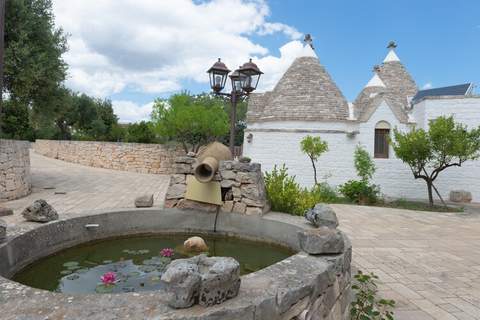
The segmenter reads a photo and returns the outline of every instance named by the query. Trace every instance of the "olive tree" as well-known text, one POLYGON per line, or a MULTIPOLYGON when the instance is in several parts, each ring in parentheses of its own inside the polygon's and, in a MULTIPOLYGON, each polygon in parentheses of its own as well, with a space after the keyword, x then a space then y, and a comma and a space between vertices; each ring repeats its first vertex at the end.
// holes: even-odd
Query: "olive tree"
POLYGON ((422 179, 427 183, 428 196, 430 205, 433 206, 433 191, 443 200, 434 184, 440 173, 450 167, 461 167, 466 161, 477 159, 480 155, 480 127, 469 130, 465 125, 458 123, 451 117, 441 117, 430 121, 428 130, 420 129, 414 129, 409 132, 403 133, 396 129, 394 131, 394 135, 395 141, 391 142, 396 155, 399 158, 409 166, 415 179, 422 179))
POLYGON ((156 100, 153 109, 151 117, 155 131, 164 139, 178 142, 182 144, 186 153, 190 151, 198 152, 200 146, 219 139, 227 133, 229 128, 227 116, 223 109, 221 104, 214 104, 208 105, 205 101, 202 96, 192 96, 186 93, 182 93, 171 96, 168 100, 156 100))
POLYGON ((310 159, 313 167, 315 185, 318 185, 316 167, 315 163, 322 154, 328 151, 328 142, 324 141, 318 136, 314 137, 309 135, 302 139, 300 144, 302 152, 307 155, 310 159))

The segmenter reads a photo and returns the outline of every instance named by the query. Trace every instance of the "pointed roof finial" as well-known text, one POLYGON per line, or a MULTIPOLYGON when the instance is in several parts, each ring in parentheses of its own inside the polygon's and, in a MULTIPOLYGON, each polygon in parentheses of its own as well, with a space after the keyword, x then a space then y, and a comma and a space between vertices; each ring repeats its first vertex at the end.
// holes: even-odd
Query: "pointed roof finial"
POLYGON ((396 48, 397 46, 397 45, 395 41, 390 41, 387 47, 388 49, 392 50, 396 48))
POLYGON ((312 49, 312 50, 316 50, 315 49, 313 45, 313 39, 311 35, 312 34, 305 34, 304 42, 309 45, 312 49))

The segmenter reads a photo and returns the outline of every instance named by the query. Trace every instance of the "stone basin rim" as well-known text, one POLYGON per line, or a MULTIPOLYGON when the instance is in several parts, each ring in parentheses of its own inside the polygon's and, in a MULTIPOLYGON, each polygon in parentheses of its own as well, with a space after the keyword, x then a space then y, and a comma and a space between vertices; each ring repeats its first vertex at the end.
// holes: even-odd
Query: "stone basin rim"
POLYGON ((220 212, 217 219, 217 232, 212 232, 215 221, 215 213, 209 213, 171 209, 148 208, 150 209, 102 210, 88 214, 39 225, 10 237, 0 247, 0 306, 5 300, 7 311, 10 304, 18 306, 23 301, 27 302, 30 295, 35 295, 36 299, 44 299, 55 304, 65 305, 65 299, 74 299, 79 303, 88 305, 103 312, 112 312, 101 308, 102 301, 106 299, 122 301, 126 298, 131 299, 140 299, 139 303, 148 304, 147 300, 154 300, 161 311, 156 318, 168 314, 173 318, 200 308, 199 314, 203 316, 227 309, 238 310, 248 309, 254 306, 261 306, 266 301, 277 300, 280 293, 292 288, 303 293, 293 296, 299 301, 312 293, 316 286, 315 282, 323 275, 330 274, 332 270, 351 258, 351 245, 347 238, 348 246, 345 252, 338 255, 312 256, 300 251, 297 236, 298 231, 314 228, 301 217, 295 217, 280 213, 270 213, 263 216, 250 216, 220 212), (20 270, 39 259, 67 248, 87 242, 121 236, 137 235, 151 233, 216 234, 239 237, 245 239, 268 242, 288 247, 298 253, 259 271, 243 276, 239 296, 220 305, 208 308, 193 307, 182 311, 169 308, 163 298, 154 291, 134 293, 110 294, 87 294, 77 295, 56 293, 19 284, 8 279, 20 270), (267 282, 269 290, 259 290, 258 284, 267 282), (100 224, 99 228, 85 229, 84 224, 100 224), (279 275, 280 273, 293 275, 290 277, 279 275))

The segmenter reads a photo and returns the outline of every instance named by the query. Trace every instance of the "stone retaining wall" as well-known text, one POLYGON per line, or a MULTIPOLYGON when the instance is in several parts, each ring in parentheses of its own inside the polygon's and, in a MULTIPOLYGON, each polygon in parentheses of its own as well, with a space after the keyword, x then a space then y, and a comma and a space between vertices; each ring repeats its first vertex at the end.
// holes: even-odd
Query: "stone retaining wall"
POLYGON ((29 151, 30 143, 26 141, 4 140, 0 140, 0 202, 12 200, 28 195, 31 191, 30 162, 29 151))
POLYGON ((45 156, 65 161, 93 167, 135 172, 161 174, 169 174, 173 173, 174 158, 185 153, 178 147, 156 144, 119 143, 111 142, 77 141, 36 140, 34 146, 34 150, 38 153, 45 156))

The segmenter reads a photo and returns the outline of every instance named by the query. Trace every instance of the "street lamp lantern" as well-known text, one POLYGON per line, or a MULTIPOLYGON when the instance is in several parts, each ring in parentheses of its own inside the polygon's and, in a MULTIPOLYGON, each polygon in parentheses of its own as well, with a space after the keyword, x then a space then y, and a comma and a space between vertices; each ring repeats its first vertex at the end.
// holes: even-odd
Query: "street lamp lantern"
POLYGON ((231 80, 232 93, 233 92, 234 92, 238 95, 241 95, 242 93, 242 88, 243 88, 242 84, 245 78, 245 76, 240 73, 239 70, 240 69, 237 69, 229 76, 231 80))
POLYGON ((252 62, 252 59, 250 59, 249 62, 245 63, 238 71, 244 77, 241 77, 242 81, 241 85, 243 90, 248 93, 250 93, 254 91, 257 87, 260 77, 263 73, 258 67, 255 63, 252 62))
POLYGON ((253 63, 251 59, 229 75, 232 89, 230 93, 224 93, 221 91, 225 88, 226 80, 230 71, 223 62, 222 63, 220 57, 218 60, 207 72, 210 78, 210 85, 215 95, 225 96, 229 98, 231 103, 230 128, 229 148, 234 155, 234 146, 236 123, 236 107, 237 101, 247 96, 256 89, 261 75, 263 74, 255 63, 253 63))
POLYGON ((213 66, 206 72, 209 73, 210 80, 210 84, 212 89, 215 93, 220 93, 224 88, 226 83, 227 77, 230 72, 230 71, 223 62, 222 63, 220 57, 217 62, 215 62, 213 66))

